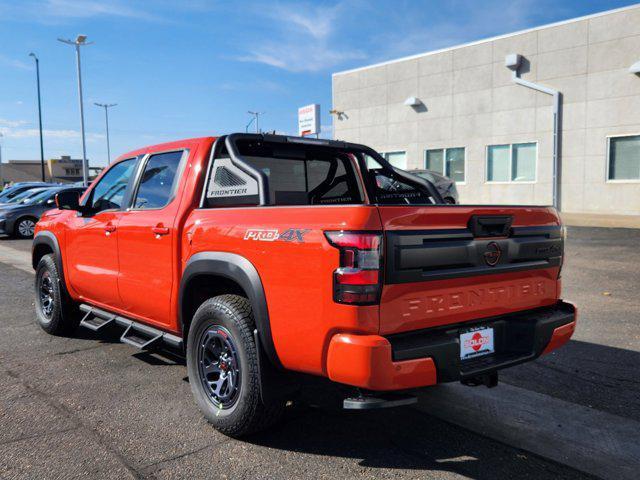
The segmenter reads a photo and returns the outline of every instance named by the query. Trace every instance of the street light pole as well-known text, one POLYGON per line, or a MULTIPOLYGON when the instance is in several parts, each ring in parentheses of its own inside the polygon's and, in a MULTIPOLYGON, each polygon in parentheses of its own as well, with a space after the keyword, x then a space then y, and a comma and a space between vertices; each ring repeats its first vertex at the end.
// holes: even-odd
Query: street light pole
MULTIPOLYGON (((4 179, 2 175, 2 144, 0 141, 0 187, 1 189, 4 185, 4 179)), ((1 140, 3 136, 4 136, 0 131, 0 138, 1 140)))
POLYGON ((28 55, 34 58, 36 66, 37 92, 38 104, 39 131, 40 145, 41 167, 41 180, 45 183, 45 165, 43 145, 43 133, 42 120, 41 97, 40 83, 39 64, 39 59, 33 52, 28 55))
POLYGON ((86 35, 78 35, 75 41, 58 38, 58 41, 75 47, 76 53, 77 67, 78 87, 80 112, 81 128, 82 148, 83 152, 82 156, 83 164, 83 185, 88 187, 88 162, 86 156, 86 147, 84 121, 83 96, 82 89, 81 66, 80 47, 82 46, 89 45, 94 42, 86 43, 86 35))
MULTIPOLYGON (((259 116, 265 113, 266 112, 248 111, 249 114, 254 116, 255 121, 256 125, 256 133, 260 133, 259 124, 259 116)), ((247 125, 247 130, 251 123, 251 122, 247 125)))
POLYGON ((110 147, 109 128, 108 109, 117 105, 116 103, 111 104, 107 104, 95 103, 93 104, 99 107, 103 107, 105 111, 106 133, 107 146, 108 164, 109 166, 110 162, 110 147))

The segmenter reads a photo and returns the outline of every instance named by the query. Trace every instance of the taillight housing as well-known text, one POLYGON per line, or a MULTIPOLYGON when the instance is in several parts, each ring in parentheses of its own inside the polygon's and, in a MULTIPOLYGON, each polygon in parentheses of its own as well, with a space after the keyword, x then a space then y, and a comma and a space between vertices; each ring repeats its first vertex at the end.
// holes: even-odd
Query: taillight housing
POLYGON ((565 252, 567 236, 567 229, 565 225, 563 225, 565 224, 561 225, 561 241, 562 239, 561 246, 562 250, 561 254, 560 263, 558 274, 558 279, 562 278, 561 277, 561 274, 564 263, 565 258, 565 252))
POLYGON ((339 267, 333 273, 333 292, 334 302, 353 305, 370 305, 379 303, 381 290, 382 246, 382 232, 330 231, 326 231, 325 235, 331 245, 340 251, 339 267))

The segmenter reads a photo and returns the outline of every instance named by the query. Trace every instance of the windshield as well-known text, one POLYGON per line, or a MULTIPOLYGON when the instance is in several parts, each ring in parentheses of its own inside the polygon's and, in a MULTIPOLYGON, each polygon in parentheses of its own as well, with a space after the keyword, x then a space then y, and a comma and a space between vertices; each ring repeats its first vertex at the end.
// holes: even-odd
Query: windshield
POLYGON ((0 202, 5 203, 16 196, 31 190, 32 189, 16 186, 11 187, 7 187, 0 195, 0 202))
POLYGON ((11 189, 6 189, 1 193, 0 194, 0 202, 5 202, 11 195, 11 189))
POLYGON ((26 205, 38 205, 43 203, 50 199, 58 192, 56 191, 45 190, 22 200, 21 204, 26 205))
POLYGON ((33 189, 27 190, 19 194, 8 200, 7 199, 7 203, 15 204, 19 204, 23 202, 24 200, 36 195, 42 192, 44 190, 39 188, 37 189, 33 189))

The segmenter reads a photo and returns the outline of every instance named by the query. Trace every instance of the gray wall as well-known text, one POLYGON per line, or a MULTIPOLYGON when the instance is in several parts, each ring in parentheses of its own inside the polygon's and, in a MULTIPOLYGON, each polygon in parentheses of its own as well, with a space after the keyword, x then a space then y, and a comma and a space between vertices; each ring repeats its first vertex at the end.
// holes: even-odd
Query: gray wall
POLYGON ((409 168, 423 168, 425 148, 466 147, 466 180, 458 186, 463 203, 503 203, 550 204, 552 200, 552 97, 512 83, 511 72, 503 64, 507 53, 520 53, 527 59, 521 77, 558 89, 563 93, 562 210, 567 212, 640 215, 640 181, 608 182, 606 178, 607 136, 619 134, 640 134, 640 77, 628 72, 629 66, 640 59, 640 5, 635 7, 437 52, 333 75, 333 108, 346 112, 342 120, 334 119, 334 138, 368 144, 379 151, 407 151, 409 168), (491 184, 485 182, 486 145, 538 141, 537 180, 532 183, 491 184), (416 96, 425 104, 426 112, 403 105, 408 96, 416 96))

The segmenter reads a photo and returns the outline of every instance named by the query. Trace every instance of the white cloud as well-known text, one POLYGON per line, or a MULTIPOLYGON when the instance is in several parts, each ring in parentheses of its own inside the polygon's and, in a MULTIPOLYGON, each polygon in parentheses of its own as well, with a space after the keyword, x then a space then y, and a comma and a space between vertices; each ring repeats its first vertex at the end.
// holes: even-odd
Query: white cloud
POLYGON ((46 0, 42 5, 44 13, 55 17, 74 18, 87 18, 99 16, 109 16, 129 18, 144 20, 159 20, 160 18, 146 11, 132 7, 130 2, 124 2, 116 0, 107 1, 85 0, 46 0))
POLYGON ((4 55, 0 54, 0 65, 8 67, 15 68, 23 70, 30 70, 34 67, 31 64, 24 61, 11 58, 4 55))
POLYGON ((265 91, 273 93, 284 93, 288 92, 287 88, 282 83, 274 81, 262 79, 256 79, 249 82, 238 81, 230 82, 225 82, 217 85, 216 88, 223 91, 246 91, 250 89, 254 90, 265 91))
MULTIPOLYGON (((35 128, 23 128, 28 123, 24 121, 12 121, 0 119, 0 132, 6 139, 27 139, 39 137, 39 129, 35 128)), ((43 138, 65 140, 76 140, 81 138, 80 132, 76 130, 66 129, 43 129, 43 138)), ((85 137, 87 141, 94 141, 102 139, 106 136, 102 134, 94 133, 86 133, 85 137)))
POLYGON ((134 2, 121 0, 23 0, 0 6, 0 15, 3 20, 25 21, 52 24, 60 23, 67 20, 79 20, 105 16, 145 21, 160 22, 169 21, 171 16, 163 16, 153 13, 147 8, 133 6, 137 4, 148 7, 144 2, 134 2))
POLYGON ((269 39, 251 39, 251 44, 246 47, 247 53, 236 57, 240 61, 261 63, 293 72, 316 72, 330 69, 348 60, 361 59, 367 57, 364 53, 340 43, 334 38, 338 25, 346 19, 345 12, 347 2, 343 1, 333 6, 295 3, 280 3, 269 9, 258 10, 258 14, 266 18, 271 28, 267 32, 269 39))
POLYGON ((325 39, 332 33, 333 29, 339 9, 339 5, 332 8, 313 6, 306 7, 298 5, 284 5, 280 4, 266 11, 265 14, 272 19, 288 25, 293 29, 306 33, 318 39, 325 39), (307 11, 301 12, 301 8, 307 11))
POLYGON ((306 45, 302 47, 298 45, 284 44, 276 42, 269 42, 262 45, 249 54, 238 58, 239 61, 261 63, 293 72, 316 72, 328 69, 348 60, 362 59, 367 56, 359 51, 340 51, 331 49, 324 45, 306 45))
POLYGON ((13 128, 18 127, 24 125, 25 125, 29 122, 27 122, 23 120, 9 120, 0 118, 0 127, 8 127, 13 128))

